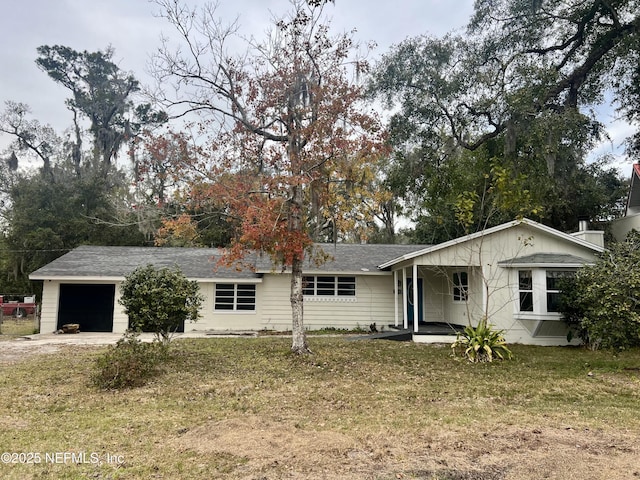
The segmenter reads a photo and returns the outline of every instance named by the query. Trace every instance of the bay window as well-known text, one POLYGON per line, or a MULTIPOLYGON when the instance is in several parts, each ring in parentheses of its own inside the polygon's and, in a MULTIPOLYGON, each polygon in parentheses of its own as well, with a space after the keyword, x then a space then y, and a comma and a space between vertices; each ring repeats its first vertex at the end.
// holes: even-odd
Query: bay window
POLYGON ((559 312, 561 297, 561 286, 562 280, 575 276, 575 272, 571 271, 555 271, 546 271, 546 308, 548 312, 559 312))
POLYGON ((517 300, 518 310, 525 318, 529 313, 535 316, 548 314, 555 315, 559 315, 561 295, 561 281, 566 278, 574 276, 575 270, 549 269, 524 269, 517 271, 518 279, 518 284, 517 300))

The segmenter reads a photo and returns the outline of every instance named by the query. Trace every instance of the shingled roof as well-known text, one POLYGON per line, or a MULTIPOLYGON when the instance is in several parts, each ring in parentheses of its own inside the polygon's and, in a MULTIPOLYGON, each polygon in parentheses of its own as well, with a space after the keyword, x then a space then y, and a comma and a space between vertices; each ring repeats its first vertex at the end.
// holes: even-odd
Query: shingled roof
MULTIPOLYGON (((225 268, 216 268, 216 262, 223 254, 222 249, 194 248, 81 246, 37 270, 30 275, 31 280, 40 280, 56 278, 101 278, 118 279, 123 278, 137 267, 150 264, 159 267, 170 267, 177 266, 188 278, 199 279, 214 279, 218 278, 237 279, 250 279, 275 270, 268 255, 252 254, 245 259, 245 263, 255 266, 255 272, 248 268, 240 270, 225 268)), ((378 265, 397 257, 425 247, 418 245, 340 244, 319 244, 323 251, 331 257, 325 264, 318 266, 310 261, 305 262, 304 273, 373 273, 380 272, 378 265)))
MULTIPOLYGON (((303 268, 305 273, 327 273, 332 272, 336 273, 347 272, 353 273, 360 272, 380 272, 379 265, 396 257, 425 248, 425 245, 372 244, 346 244, 340 243, 332 244, 321 243, 317 244, 329 258, 326 262, 320 265, 315 265, 311 259, 306 260, 303 268)), ((258 257, 257 271, 266 273, 272 270, 272 265, 268 257, 258 257)))
POLYGON ((536 253, 534 254, 522 256, 507 260, 501 261, 498 263, 500 266, 507 267, 511 266, 515 267, 530 266, 537 266, 535 265, 546 266, 552 265, 559 266, 564 266, 569 267, 582 266, 593 262, 577 256, 569 254, 557 253, 536 253))
POLYGON ((253 278, 257 275, 250 270, 244 271, 236 271, 232 269, 216 269, 216 263, 215 259, 220 257, 222 253, 220 249, 190 248, 126 247, 113 246, 81 246, 71 251, 32 273, 29 277, 33 280, 61 277, 66 278, 88 278, 103 277, 113 279, 123 278, 136 268, 150 264, 159 267, 178 267, 186 277, 202 279, 215 278, 253 278))

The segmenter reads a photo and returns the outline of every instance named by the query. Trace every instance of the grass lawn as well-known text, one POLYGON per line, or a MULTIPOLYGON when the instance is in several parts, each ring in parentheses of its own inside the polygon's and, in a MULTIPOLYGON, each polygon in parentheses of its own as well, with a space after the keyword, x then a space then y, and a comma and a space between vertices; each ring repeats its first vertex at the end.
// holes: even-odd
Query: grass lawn
POLYGON ((0 323, 0 337, 3 335, 30 335, 36 333, 38 329, 38 325, 37 321, 33 315, 21 319, 17 319, 10 317, 3 317, 0 323))
POLYGON ((412 479, 471 480, 549 478, 640 478, 640 351, 592 352, 581 349, 513 346, 514 361, 477 366, 452 358, 448 347, 384 341, 351 341, 338 337, 309 337, 314 355, 300 358, 289 355, 290 338, 272 337, 228 339, 219 338, 175 341, 166 372, 143 388, 105 393, 88 385, 95 358, 104 348, 71 346, 0 365, 0 451, 31 454, 32 464, 0 463, 0 479, 150 479, 224 478, 235 479, 412 479))

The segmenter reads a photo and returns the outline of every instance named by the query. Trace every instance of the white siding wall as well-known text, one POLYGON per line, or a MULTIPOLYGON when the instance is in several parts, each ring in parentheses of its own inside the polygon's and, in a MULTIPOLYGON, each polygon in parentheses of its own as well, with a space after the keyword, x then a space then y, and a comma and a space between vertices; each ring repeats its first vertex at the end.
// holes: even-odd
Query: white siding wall
MULTIPOLYGON (((424 307, 424 320, 427 322, 442 322, 445 317, 444 311, 445 305, 449 298, 449 287, 447 278, 440 270, 421 270, 420 274, 424 276, 424 292, 425 296, 424 307)), ((399 314, 402 315, 402 309, 399 314)))
POLYGON ((621 242, 625 240, 628 233, 633 229, 640 230, 640 213, 637 212, 632 215, 629 211, 626 216, 616 220, 611 224, 611 230, 613 235, 616 240, 621 242))
MULTIPOLYGON (((477 323, 477 319, 482 315, 484 298, 482 293, 483 289, 482 277, 478 267, 469 268, 462 266, 461 267, 425 268, 419 268, 419 276, 424 280, 424 321, 429 322, 445 322, 454 324, 465 325, 469 324, 469 317, 472 323, 477 323), (467 271, 468 275, 469 287, 469 295, 468 302, 453 301, 453 272, 467 271)), ((399 313, 402 317, 401 298, 399 304, 399 313)))
MULTIPOLYGON (((392 324, 394 320, 393 287, 393 277, 389 275, 356 276, 356 298, 347 297, 331 299, 321 298, 305 298, 304 307, 304 323, 306 329, 318 329, 326 327, 345 328, 354 328, 358 326, 366 328, 374 322, 379 326, 392 324)), ((256 284, 256 312, 235 312, 214 310, 215 291, 215 283, 201 283, 201 290, 205 298, 201 311, 201 319, 196 323, 190 322, 185 325, 185 331, 196 330, 259 330, 263 329, 279 331, 291 329, 290 283, 290 276, 286 274, 266 274, 262 283, 256 284)))
MULTIPOLYGON (((261 304, 263 296, 263 284, 260 283, 256 284, 256 310, 253 312, 229 311, 218 311, 214 310, 215 293, 215 283, 206 282, 208 283, 200 283, 201 292, 205 298, 200 312, 201 318, 196 322, 187 322, 185 325, 185 332, 193 330, 208 330, 229 331, 252 330, 258 330, 262 328, 260 320, 261 310, 261 304)), ((233 283, 230 281, 226 281, 222 283, 233 283)))
MULTIPOLYGON (((543 345, 562 345, 567 343, 566 336, 566 329, 561 327, 545 329, 548 334, 556 334, 532 336, 529 323, 515 319, 518 304, 517 269, 501 267, 497 265, 497 261, 506 260, 519 256, 530 255, 536 253, 563 253, 577 256, 590 260, 595 260, 595 255, 593 251, 587 248, 541 232, 533 232, 525 226, 521 226, 503 231, 493 236, 486 241, 483 253, 483 261, 490 284, 492 292, 489 299, 489 320, 497 327, 505 330, 506 342, 543 345)), ((558 320, 558 325, 563 322, 558 320)))
MULTIPOLYGON (((306 297, 304 301, 304 324, 306 329, 320 329, 326 327, 331 327, 349 329, 357 327, 368 328, 370 324, 376 323, 378 327, 385 326, 394 323, 394 306, 393 275, 356 275, 356 293, 355 298, 347 297, 331 299, 315 298, 306 297)), ((260 328, 278 330, 290 330, 291 326, 290 287, 290 275, 273 274, 264 276, 263 285, 264 289, 260 322, 260 328)))
POLYGON ((40 333, 51 333, 55 331, 57 326, 57 319, 59 296, 59 286, 60 282, 46 280, 43 284, 43 288, 40 323, 40 333))
MULTIPOLYGON (((472 308, 472 324, 476 324, 483 314, 483 275, 489 285, 489 321, 498 328, 505 330, 508 343, 519 343, 543 345, 561 345, 566 343, 565 329, 560 326, 546 325, 540 331, 542 335, 532 336, 530 322, 517 320, 515 314, 517 310, 517 275, 513 274, 514 269, 499 266, 498 262, 536 253, 560 253, 574 255, 590 260, 595 260, 595 252, 588 248, 538 230, 534 230, 526 225, 519 225, 470 242, 458 244, 414 259, 420 265, 474 265, 470 279, 470 300, 475 304, 472 308)), ((449 287, 445 280, 442 290, 444 316, 443 320, 455 323, 460 323, 461 306, 453 304, 451 297, 445 293, 449 287)), ((420 269, 429 278, 433 278, 433 269, 420 269)), ((431 301, 427 296, 426 303, 427 310, 431 301)), ((412 262, 408 261, 402 266, 409 267, 412 262)), ((425 342, 425 336, 416 338, 425 342)), ((427 315, 428 320, 433 319, 427 315)))
POLYGON ((477 324, 483 313, 483 285, 482 278, 479 267, 464 268, 464 267, 446 268, 447 277, 445 280, 445 286, 443 298, 444 312, 444 318, 445 322, 453 324, 462 325, 477 324), (467 271, 468 277, 468 299, 466 302, 462 301, 454 301, 453 296, 453 272, 467 271))
POLYGON ((128 317, 125 313, 124 308, 118 301, 121 297, 121 291, 120 286, 121 282, 117 282, 115 290, 114 307, 113 330, 114 333, 124 333, 128 329, 129 325, 129 321, 128 317))
MULTIPOLYGON (((263 282, 264 294, 262 300, 262 312, 260 320, 260 328, 275 330, 284 330, 291 329, 290 281, 290 275, 274 274, 264 275, 263 282)), ((306 315, 306 302, 304 303, 304 321, 308 319, 306 315)))

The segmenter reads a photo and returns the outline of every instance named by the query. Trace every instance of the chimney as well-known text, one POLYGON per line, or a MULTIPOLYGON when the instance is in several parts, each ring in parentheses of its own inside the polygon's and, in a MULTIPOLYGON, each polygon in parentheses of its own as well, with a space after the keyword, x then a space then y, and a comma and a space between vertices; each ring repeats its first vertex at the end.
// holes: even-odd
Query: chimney
POLYGON ((578 217, 578 231, 570 235, 574 237, 601 247, 604 247, 604 232, 595 230, 589 230, 589 221, 587 217, 578 217))
POLYGON ((578 231, 580 232, 584 232, 588 231, 588 227, 589 223, 588 220, 579 218, 579 224, 578 231))

